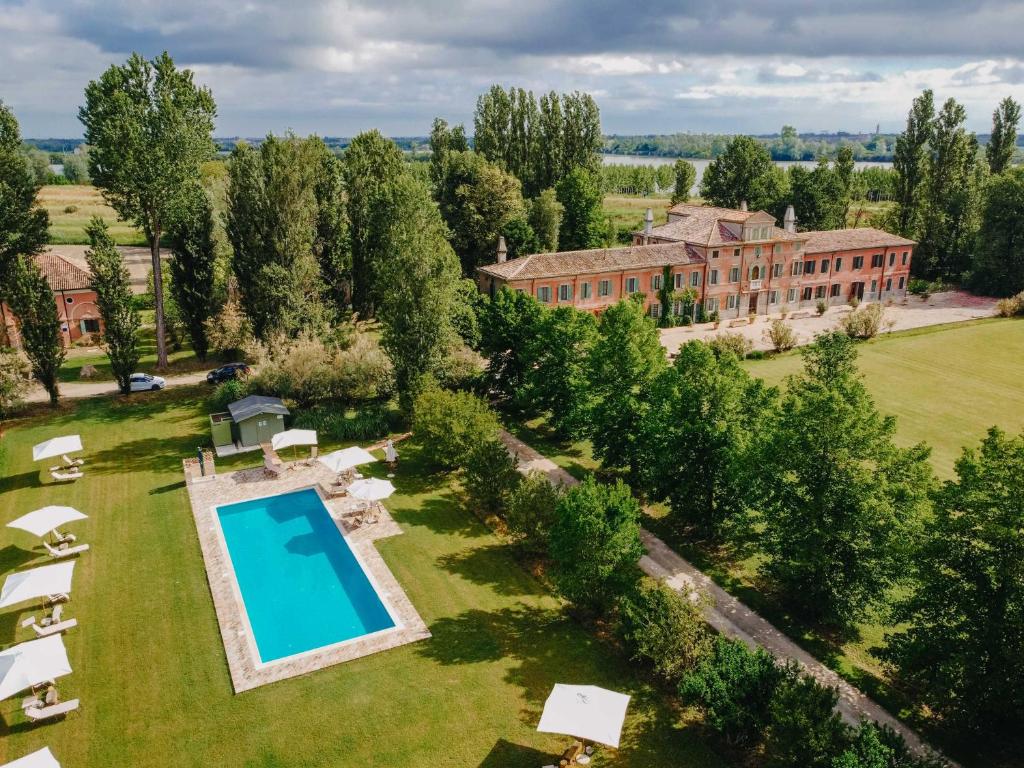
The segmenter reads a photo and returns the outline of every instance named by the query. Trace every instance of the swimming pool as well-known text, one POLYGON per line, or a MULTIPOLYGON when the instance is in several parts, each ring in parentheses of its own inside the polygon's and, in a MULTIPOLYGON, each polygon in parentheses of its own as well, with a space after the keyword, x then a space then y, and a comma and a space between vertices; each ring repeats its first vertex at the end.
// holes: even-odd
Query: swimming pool
POLYGON ((397 626, 392 616, 315 489, 306 489, 217 507, 216 512, 260 661, 264 664, 385 630, 397 626))

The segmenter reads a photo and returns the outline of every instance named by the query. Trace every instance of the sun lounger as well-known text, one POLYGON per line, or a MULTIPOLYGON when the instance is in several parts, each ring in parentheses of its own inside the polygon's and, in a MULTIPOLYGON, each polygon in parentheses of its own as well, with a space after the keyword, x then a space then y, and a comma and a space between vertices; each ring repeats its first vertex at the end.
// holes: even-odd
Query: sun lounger
POLYGON ((81 466, 85 463, 83 459, 79 458, 73 459, 66 455, 62 455, 62 459, 67 467, 76 467, 81 466))
MULTIPOLYGON (((60 603, 68 602, 70 600, 70 596, 66 593, 56 593, 47 596, 45 602, 45 606, 56 606, 60 603)), ((55 610, 55 614, 59 617, 59 611, 55 610)))
POLYGON ((59 559, 76 555, 89 550, 90 544, 82 544, 74 546, 62 547, 56 548, 44 541, 43 545, 46 549, 52 558, 59 559))
POLYGON ((52 534, 58 544, 70 544, 77 540, 77 538, 75 534, 68 532, 64 532, 54 529, 52 534))
POLYGON ((26 716, 31 720, 37 722, 57 717, 65 716, 71 712, 76 711, 79 707, 79 699, 75 699, 64 702, 62 702, 51 705, 31 706, 24 710, 26 716))
POLYGON ((38 637, 45 637, 62 633, 71 629, 77 626, 77 619, 73 618, 65 621, 53 623, 43 626, 34 622, 31 626, 38 637))
POLYGON ((62 482, 70 482, 79 479, 85 475, 82 472, 77 470, 73 471, 69 471, 51 470, 50 474, 55 481, 62 482))

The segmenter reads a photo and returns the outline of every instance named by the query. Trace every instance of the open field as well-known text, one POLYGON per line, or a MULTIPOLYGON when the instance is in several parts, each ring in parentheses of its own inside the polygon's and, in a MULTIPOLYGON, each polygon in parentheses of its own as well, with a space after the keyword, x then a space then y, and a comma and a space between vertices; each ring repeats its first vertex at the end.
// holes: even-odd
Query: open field
MULTIPOLYGON (((548 763, 570 740, 534 731, 543 702, 554 682, 589 682, 633 693, 623 746, 613 761, 599 755, 596 765, 637 766, 722 766, 693 725, 606 643, 564 615, 558 602, 511 557, 506 547, 459 504, 448 478, 426 473, 413 446, 405 446, 389 508, 405 533, 379 543, 382 556, 431 630, 429 640, 233 696, 179 461, 209 439, 201 388, 182 388, 145 399, 96 398, 14 423, 0 441, 0 522, 45 504, 71 504, 91 515, 74 529, 93 549, 79 560, 69 612, 81 624, 66 637, 74 673, 58 682, 63 697, 82 699, 81 714, 51 725, 26 727, 15 699, 0 703, 0 763, 48 744, 67 766, 216 766, 235 767, 428 765, 533 768, 548 763), (80 431, 86 448, 86 478, 66 487, 43 483, 29 447, 43 438, 80 431)), ((0 574, 41 562, 29 535, 4 529, 5 541, 0 551, 0 574)), ((9 610, 0 615, 0 636, 6 645, 28 637, 19 625, 28 611, 9 610)), ((258 462, 250 453, 218 466, 221 472, 258 462)))
POLYGON ((119 220, 116 213, 104 201, 100 193, 95 187, 87 185, 46 185, 39 190, 39 202, 50 216, 50 242, 54 244, 88 244, 88 238, 85 233, 85 227, 93 216, 99 216, 107 222, 112 237, 118 245, 143 246, 147 244, 143 233, 132 225, 119 220))
POLYGON ((645 212, 648 207, 653 209, 655 227, 666 223, 667 217, 666 211, 670 204, 669 198, 662 196, 643 197, 620 195, 605 195, 603 204, 604 214, 612 219, 616 226, 620 244, 627 244, 631 242, 631 236, 632 232, 643 229, 645 212))

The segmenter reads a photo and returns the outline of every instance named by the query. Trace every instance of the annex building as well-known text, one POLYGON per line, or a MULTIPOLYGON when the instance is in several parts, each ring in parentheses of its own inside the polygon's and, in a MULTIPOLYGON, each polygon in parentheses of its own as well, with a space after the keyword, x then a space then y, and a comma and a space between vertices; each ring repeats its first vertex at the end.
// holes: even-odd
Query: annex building
MULTIPOLYGON (((863 301, 885 301, 905 297, 914 241, 873 228, 851 228, 828 231, 797 232, 794 208, 788 208, 782 228, 769 213, 685 204, 670 207, 666 224, 654 227, 652 211, 648 208, 644 230, 634 233, 632 246, 615 248, 534 254, 507 260, 499 247, 497 263, 477 268, 478 289, 489 294, 504 286, 533 295, 542 304, 572 306, 597 313, 628 295, 643 293, 646 310, 655 318, 661 314, 660 292, 667 273, 671 290, 691 289, 706 316, 717 311, 722 319, 815 307, 820 299, 831 305, 847 303, 853 297, 863 301)), ((683 301, 674 301, 675 314, 683 313, 683 301)))

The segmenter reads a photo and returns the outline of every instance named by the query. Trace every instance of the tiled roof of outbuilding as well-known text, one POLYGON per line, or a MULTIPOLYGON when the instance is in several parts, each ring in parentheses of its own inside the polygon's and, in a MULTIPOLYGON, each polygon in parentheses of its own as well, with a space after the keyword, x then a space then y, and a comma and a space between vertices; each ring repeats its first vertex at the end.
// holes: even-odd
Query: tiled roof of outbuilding
POLYGON ((62 257, 52 252, 46 252, 36 256, 36 262, 47 281, 53 291, 66 291, 86 289, 90 288, 90 277, 89 273, 62 257))
POLYGON ((705 261, 698 252, 684 243, 667 243, 650 245, 638 245, 616 248, 534 254, 478 268, 481 273, 508 280, 541 279, 560 276, 658 267, 681 264, 700 263, 705 261))

